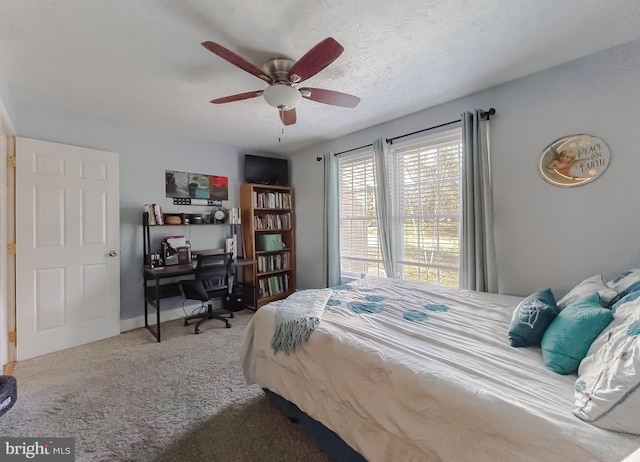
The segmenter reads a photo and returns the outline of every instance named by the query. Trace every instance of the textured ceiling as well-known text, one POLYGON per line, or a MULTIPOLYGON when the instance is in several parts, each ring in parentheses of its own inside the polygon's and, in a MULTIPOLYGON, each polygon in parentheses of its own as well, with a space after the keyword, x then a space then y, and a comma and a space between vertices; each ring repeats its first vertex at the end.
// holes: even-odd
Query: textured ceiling
POLYGON ((278 152, 290 152, 481 90, 640 37, 640 2, 636 0, 312 0, 0 0, 0 69, 13 99, 29 101, 189 136, 202 137, 247 148, 278 152), (275 57, 298 59, 315 44, 330 35, 346 48, 338 60, 303 84, 358 95, 363 101, 353 110, 303 100, 297 108, 298 124, 282 129, 278 115, 261 97, 222 105, 209 104, 210 99, 265 88, 267 84, 202 48, 201 41, 216 41, 258 66, 275 57))

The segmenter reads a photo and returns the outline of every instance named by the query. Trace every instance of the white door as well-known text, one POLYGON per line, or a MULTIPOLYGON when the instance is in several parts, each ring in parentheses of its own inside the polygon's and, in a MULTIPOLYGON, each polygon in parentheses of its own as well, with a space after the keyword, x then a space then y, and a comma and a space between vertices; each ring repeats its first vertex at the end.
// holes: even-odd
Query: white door
POLYGON ((119 166, 118 155, 114 153, 23 138, 16 138, 16 269, 17 359, 22 360, 116 335, 120 333, 119 282, 119 166))

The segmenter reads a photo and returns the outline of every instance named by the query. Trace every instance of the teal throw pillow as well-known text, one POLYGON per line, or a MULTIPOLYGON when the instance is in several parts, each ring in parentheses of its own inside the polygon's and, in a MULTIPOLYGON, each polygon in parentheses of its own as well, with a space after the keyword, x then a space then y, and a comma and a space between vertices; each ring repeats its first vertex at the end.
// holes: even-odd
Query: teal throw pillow
POLYGON ((580 363, 587 353, 592 343, 614 318, 612 311, 600 305, 600 297, 596 293, 586 298, 571 304, 561 311, 549 326, 542 339, 541 345, 542 349, 542 358, 546 367, 556 373, 566 375, 576 372, 580 363))
POLYGON ((553 295, 550 289, 546 289, 535 293, 527 297, 518 304, 514 311, 511 322, 508 334, 511 346, 516 347, 525 347, 539 345, 544 334, 548 327, 559 312, 553 295))

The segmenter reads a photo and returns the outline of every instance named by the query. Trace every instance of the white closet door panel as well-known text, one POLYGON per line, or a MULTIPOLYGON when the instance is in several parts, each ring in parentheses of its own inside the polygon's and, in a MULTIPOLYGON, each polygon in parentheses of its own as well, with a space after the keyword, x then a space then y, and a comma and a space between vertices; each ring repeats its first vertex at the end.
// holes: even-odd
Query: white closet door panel
POLYGON ((109 272, 108 265, 104 264, 89 264, 81 266, 81 293, 82 301, 81 305, 82 309, 81 318, 83 323, 106 319, 108 312, 108 299, 101 297, 105 280, 109 278, 109 272))
POLYGON ((42 332, 66 326, 67 320, 65 297, 66 292, 65 288, 66 282, 65 267, 59 267, 57 268, 43 268, 39 269, 34 272, 35 280, 34 289, 34 293, 36 320, 36 332, 42 332))
POLYGON ((81 236, 81 246, 100 245, 106 245, 107 239, 107 225, 106 221, 107 217, 107 198, 106 191, 102 190, 97 190, 83 189, 81 192, 81 225, 82 229, 81 236))
POLYGON ((16 264, 17 286, 16 290, 18 337, 17 351, 19 360, 97 340, 118 334, 120 329, 119 282, 119 174, 118 155, 113 153, 22 138, 18 138, 16 154, 17 253, 16 264))

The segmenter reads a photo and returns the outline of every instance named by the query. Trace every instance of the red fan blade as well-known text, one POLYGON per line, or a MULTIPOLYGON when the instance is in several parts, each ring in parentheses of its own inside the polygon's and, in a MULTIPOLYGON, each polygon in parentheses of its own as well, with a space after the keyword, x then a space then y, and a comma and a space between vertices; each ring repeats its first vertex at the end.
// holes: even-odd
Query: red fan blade
POLYGON ((288 74, 290 82, 295 83, 301 82, 313 76, 322 70, 338 58, 344 49, 337 41, 330 37, 320 42, 310 50, 292 66, 288 74))
POLYGON ((295 124, 297 119, 296 115, 296 111, 295 108, 294 108, 284 111, 279 109, 280 118, 283 124, 286 126, 295 124))
POLYGON ((215 104, 219 104, 237 101, 248 99, 260 96, 264 93, 261 89, 260 91, 254 91, 233 95, 212 100, 210 102, 215 104))
POLYGON ((331 90, 307 87, 299 89, 302 95, 302 97, 307 99, 321 103, 349 108, 354 108, 360 103, 360 98, 355 96, 331 90))
POLYGON ((272 84, 272 78, 259 68, 255 66, 236 54, 215 42, 208 41, 201 44, 210 51, 227 61, 249 73, 254 75, 272 84))

